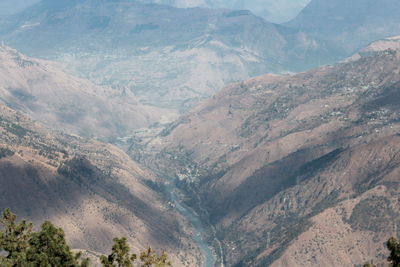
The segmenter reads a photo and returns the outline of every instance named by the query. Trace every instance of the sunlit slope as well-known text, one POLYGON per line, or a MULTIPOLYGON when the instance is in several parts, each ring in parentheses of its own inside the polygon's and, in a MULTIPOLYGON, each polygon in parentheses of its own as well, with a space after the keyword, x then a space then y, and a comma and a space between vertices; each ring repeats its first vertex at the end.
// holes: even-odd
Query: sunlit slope
POLYGON ((37 225, 46 220, 50 220, 64 229, 71 245, 75 249, 81 249, 101 253, 109 252, 114 237, 126 236, 134 250, 144 249, 150 245, 159 250, 166 249, 178 266, 197 265, 196 258, 199 253, 186 234, 186 224, 181 216, 170 208, 157 186, 157 179, 151 172, 132 160, 122 151, 114 146, 78 137, 50 131, 29 119, 24 115, 0 104, 0 209, 9 208, 21 217, 33 221, 37 225))
POLYGON ((266 266, 274 263, 278 266, 347 266, 373 259, 383 260, 384 242, 398 227, 399 208, 398 203, 400 159, 399 134, 400 51, 390 48, 361 53, 345 63, 316 69, 308 72, 287 76, 266 75, 229 86, 214 97, 201 103, 153 140, 142 153, 132 149, 131 154, 146 163, 175 174, 183 180, 182 186, 188 190, 189 195, 199 192, 205 214, 217 228, 224 248, 227 263, 236 266, 266 266))

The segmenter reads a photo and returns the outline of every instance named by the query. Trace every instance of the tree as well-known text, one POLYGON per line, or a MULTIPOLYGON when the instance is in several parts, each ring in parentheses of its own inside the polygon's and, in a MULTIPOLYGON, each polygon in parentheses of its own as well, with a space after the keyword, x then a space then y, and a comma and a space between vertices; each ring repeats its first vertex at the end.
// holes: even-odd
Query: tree
MULTIPOLYGON (((3 213, 0 219, 0 267, 88 267, 90 264, 89 258, 81 259, 81 253, 73 253, 67 243, 63 229, 55 226, 49 221, 44 222, 39 232, 33 232, 33 224, 24 220, 18 223, 16 221, 16 215, 12 213, 8 208, 3 213)), ((136 254, 130 253, 130 249, 126 237, 112 239, 114 242, 110 255, 99 257, 103 267, 132 267, 137 258, 136 254)), ((168 256, 164 251, 158 256, 150 247, 147 250, 140 253, 141 267, 164 267, 171 266, 171 262, 168 260, 168 256)))
POLYGON ((164 267, 171 266, 171 262, 169 260, 168 262, 168 257, 166 253, 164 252, 162 252, 160 256, 153 252, 151 248, 149 247, 148 249, 140 254, 140 258, 142 262, 142 267, 149 267, 153 266, 158 267, 164 267))
POLYGON ((64 231, 60 228, 58 228, 49 222, 45 222, 42 226, 40 232, 32 232, 33 227, 32 223, 23 220, 19 223, 16 222, 16 215, 12 213, 8 208, 3 213, 0 223, 3 229, 0 232, 0 252, 3 251, 6 256, 0 256, 0 267, 51 267, 55 266, 64 267, 86 267, 90 264, 88 259, 80 260, 81 253, 76 254, 71 251, 70 247, 66 243, 64 231))
POLYGON ((55 226, 51 222, 47 221, 43 223, 39 232, 33 233, 29 241, 29 247, 27 251, 27 257, 28 261, 33 262, 38 266, 42 266, 77 267, 84 267, 88 266, 89 260, 85 259, 81 262, 79 262, 81 254, 80 253, 76 254, 72 252, 65 239, 65 234, 63 230, 55 226))
POLYGON ((16 222, 16 215, 12 213, 8 208, 3 213, 0 221, 0 225, 2 225, 3 230, 0 231, 0 252, 3 251, 5 252, 6 256, 0 256, 0 265, 5 267, 12 266, 29 266, 29 265, 26 259, 26 252, 29 245, 29 240, 31 236, 33 226, 32 223, 23 220, 19 223, 16 222))
POLYGON ((396 238, 392 237, 387 241, 387 248, 388 248, 390 252, 390 257, 389 255, 388 260, 390 263, 389 267, 400 267, 400 243, 396 238))
MULTIPOLYGON (((111 254, 107 256, 101 256, 100 259, 103 267, 133 267, 134 262, 137 258, 137 254, 130 254, 130 248, 127 242, 127 239, 123 237, 124 238, 114 238, 114 243, 111 254)), ((141 262, 140 267, 164 267, 171 266, 171 263, 168 259, 167 253, 163 252, 158 256, 150 247, 145 251, 141 252, 139 257, 141 262)))
POLYGON ((130 254, 130 248, 125 237, 121 238, 115 238, 113 239, 114 243, 111 254, 107 256, 101 256, 100 259, 103 266, 104 267, 131 267, 133 266, 133 262, 136 260, 137 256, 136 254, 130 254))

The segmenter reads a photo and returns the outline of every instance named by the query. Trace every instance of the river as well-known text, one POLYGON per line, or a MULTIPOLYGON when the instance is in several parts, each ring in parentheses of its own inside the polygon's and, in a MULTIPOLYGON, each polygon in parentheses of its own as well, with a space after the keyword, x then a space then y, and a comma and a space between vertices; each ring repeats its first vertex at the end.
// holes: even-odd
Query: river
POLYGON ((169 195, 171 201, 174 205, 177 210, 186 218, 187 218, 191 225, 194 230, 192 236, 193 239, 201 251, 205 260, 202 267, 214 267, 217 261, 217 257, 204 238, 204 227, 198 215, 183 203, 181 203, 177 194, 177 189, 175 183, 170 178, 166 184, 166 188, 169 195))

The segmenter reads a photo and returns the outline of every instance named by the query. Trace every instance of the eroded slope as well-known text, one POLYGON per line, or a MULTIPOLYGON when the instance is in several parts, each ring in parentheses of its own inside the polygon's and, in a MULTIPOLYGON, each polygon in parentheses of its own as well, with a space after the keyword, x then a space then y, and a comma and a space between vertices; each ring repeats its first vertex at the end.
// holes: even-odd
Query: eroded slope
MULTIPOLYGON (((378 261, 384 258, 383 241, 397 229, 399 210, 395 203, 398 199, 399 141, 400 51, 391 49, 387 50, 377 49, 368 53, 360 53, 359 58, 333 66, 328 66, 290 76, 267 75, 229 86, 210 100, 204 101, 159 136, 146 144, 144 153, 138 153, 136 149, 131 152, 133 156, 151 166, 174 174, 182 180, 182 187, 192 194, 200 192, 200 209, 217 229, 217 235, 223 243, 226 263, 230 266, 265 266, 273 263, 277 266, 310 265, 319 266, 323 264, 347 266, 359 264, 372 259, 378 261), (315 234, 318 229, 325 228, 324 213, 332 217, 332 228, 315 234), (343 229, 358 242, 351 244, 343 229), (339 210, 351 202, 346 214, 339 210), (377 210, 379 216, 367 212, 369 208, 377 210), (363 202, 367 194, 372 201, 363 202), (302 246, 303 241, 308 243, 307 247, 302 246)), ((195 201, 189 197, 195 207, 195 201)))

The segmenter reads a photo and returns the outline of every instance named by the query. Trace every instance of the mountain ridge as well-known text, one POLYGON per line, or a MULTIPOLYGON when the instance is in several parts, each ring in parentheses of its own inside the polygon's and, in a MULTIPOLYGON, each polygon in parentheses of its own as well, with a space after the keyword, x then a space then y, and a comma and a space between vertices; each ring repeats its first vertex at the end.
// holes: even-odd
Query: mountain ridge
POLYGON ((122 1, 115 2, 86 0, 82 2, 68 2, 68 7, 57 8, 44 1, 18 15, 3 21, 3 29, 0 34, 6 43, 31 56, 42 57, 63 63, 69 71, 91 80, 98 84, 112 85, 131 89, 141 102, 163 107, 186 108, 200 99, 208 97, 228 83, 264 73, 285 71, 291 68, 300 69, 316 65, 318 61, 331 60, 336 56, 328 56, 329 45, 321 41, 317 42, 303 33, 265 21, 248 11, 199 8, 181 9, 155 4, 147 5, 136 2, 122 1))
POLYGON ((380 216, 371 215, 371 225, 367 226, 360 211, 368 207, 377 211, 383 202, 394 203, 399 186, 396 174, 400 166, 397 155, 399 125, 397 119, 400 51, 389 49, 360 55, 358 59, 332 66, 326 66, 302 73, 282 76, 265 75, 228 86, 214 97, 199 104, 160 135, 146 144, 141 153, 135 144, 129 154, 149 166, 175 174, 187 196, 188 203, 197 207, 191 196, 197 192, 207 213, 199 211, 216 229, 224 250, 226 264, 234 266, 272 266, 337 265, 357 264, 371 260, 378 262, 383 260, 383 244, 388 237, 386 231, 378 217, 392 218, 390 225, 391 229, 396 229, 394 218, 399 215, 397 208, 384 207, 380 216), (334 235, 315 235, 314 231, 325 224, 323 212, 337 217, 341 206, 345 207, 348 200, 358 203, 348 208, 351 219, 336 219, 330 230, 334 235), (343 239, 342 225, 360 242, 355 244, 343 239), (311 259, 301 245, 306 239, 316 258, 311 259), (339 244, 343 243, 356 254, 350 256, 339 244), (327 252, 338 251, 335 257, 324 257, 327 252), (298 252, 297 257, 287 248, 291 246, 298 252), (367 255, 362 251, 369 251, 375 255, 367 255), (295 265, 292 256, 300 261, 295 265), (376 246, 367 248, 363 243, 376 246), (322 238, 328 242, 316 242, 322 238))
POLYGON ((64 72, 61 67, 52 62, 30 58, 6 46, 0 46, 0 101, 4 104, 27 113, 32 117, 51 128, 57 128, 67 132, 88 137, 96 137, 102 139, 111 139, 127 135, 131 130, 145 127, 160 121, 174 118, 174 111, 147 106, 139 104, 137 99, 128 89, 104 87, 97 86, 90 82, 72 76, 64 72))
POLYGON ((126 236, 133 250, 143 250, 149 245, 159 250, 163 249, 168 251, 177 266, 196 265, 201 261, 201 254, 191 240, 188 223, 180 214, 169 207, 165 197, 158 188, 159 180, 152 172, 132 160, 120 149, 112 145, 52 131, 29 119, 21 112, 12 110, 0 103, 0 129, 1 133, 0 158, 0 206, 9 208, 25 219, 31 220, 37 225, 48 219, 64 229, 72 248, 97 253, 108 253, 114 237, 126 236))

